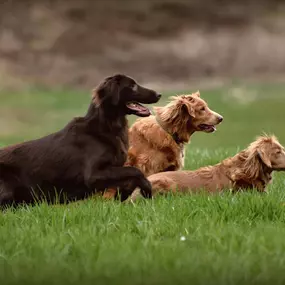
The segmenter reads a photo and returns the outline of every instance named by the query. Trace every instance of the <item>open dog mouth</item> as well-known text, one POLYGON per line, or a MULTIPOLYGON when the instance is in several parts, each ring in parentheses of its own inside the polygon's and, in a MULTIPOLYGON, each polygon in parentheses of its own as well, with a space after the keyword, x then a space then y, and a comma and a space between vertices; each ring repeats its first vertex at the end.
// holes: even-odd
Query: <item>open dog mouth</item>
POLYGON ((145 117, 150 116, 151 114, 150 110, 146 107, 137 102, 131 101, 133 102, 128 102, 126 105, 126 107, 130 110, 132 114, 134 114, 138 116, 145 117))
POLYGON ((216 131, 216 127, 213 125, 202 124, 198 126, 200 130, 211 133, 212 132, 216 131))

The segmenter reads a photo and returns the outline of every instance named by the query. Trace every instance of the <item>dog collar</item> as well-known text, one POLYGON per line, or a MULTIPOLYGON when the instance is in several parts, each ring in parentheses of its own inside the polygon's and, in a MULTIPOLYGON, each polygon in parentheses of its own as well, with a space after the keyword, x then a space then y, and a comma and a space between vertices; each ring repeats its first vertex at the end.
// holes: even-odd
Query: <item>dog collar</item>
POLYGON ((185 144, 183 143, 185 142, 181 141, 176 131, 174 134, 173 134, 168 131, 162 124, 159 118, 155 116, 155 118, 160 127, 167 133, 169 134, 176 143, 177 145, 181 147, 181 145, 185 144))

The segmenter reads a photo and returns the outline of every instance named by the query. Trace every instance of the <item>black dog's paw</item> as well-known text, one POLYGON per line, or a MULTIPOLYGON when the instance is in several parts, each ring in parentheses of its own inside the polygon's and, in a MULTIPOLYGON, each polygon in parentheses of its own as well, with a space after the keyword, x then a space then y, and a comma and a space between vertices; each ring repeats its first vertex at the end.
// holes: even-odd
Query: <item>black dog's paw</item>
POLYGON ((152 187, 150 182, 145 178, 141 180, 141 186, 140 184, 141 193, 144 198, 151 199, 152 197, 152 187))
POLYGON ((132 195, 133 191, 137 188, 139 188, 143 197, 149 199, 153 198, 152 197, 152 187, 150 182, 143 176, 138 179, 137 179, 130 181, 129 181, 122 186, 124 187, 120 187, 118 195, 119 195, 121 202, 125 201, 126 200, 132 195))

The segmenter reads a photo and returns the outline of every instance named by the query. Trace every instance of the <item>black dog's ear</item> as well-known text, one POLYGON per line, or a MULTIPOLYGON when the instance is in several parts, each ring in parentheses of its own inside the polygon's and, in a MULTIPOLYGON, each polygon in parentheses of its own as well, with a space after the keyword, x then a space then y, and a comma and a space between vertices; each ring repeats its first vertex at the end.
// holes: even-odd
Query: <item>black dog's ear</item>
POLYGON ((112 105, 116 105, 119 103, 120 95, 120 86, 118 81, 113 77, 108 77, 96 88, 93 91, 93 96, 92 94, 93 101, 96 106, 99 106, 105 101, 109 99, 112 105))

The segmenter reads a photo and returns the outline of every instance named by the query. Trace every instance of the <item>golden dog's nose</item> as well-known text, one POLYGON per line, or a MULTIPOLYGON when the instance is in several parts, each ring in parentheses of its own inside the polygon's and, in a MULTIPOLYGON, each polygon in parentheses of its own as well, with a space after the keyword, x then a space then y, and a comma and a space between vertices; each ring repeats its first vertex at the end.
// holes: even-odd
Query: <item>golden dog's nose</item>
POLYGON ((218 120, 220 124, 223 120, 223 117, 221 116, 220 117, 219 115, 218 120))

